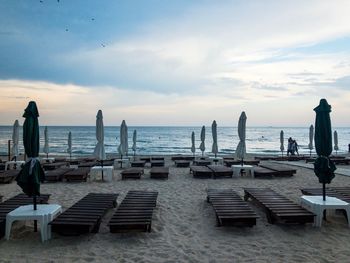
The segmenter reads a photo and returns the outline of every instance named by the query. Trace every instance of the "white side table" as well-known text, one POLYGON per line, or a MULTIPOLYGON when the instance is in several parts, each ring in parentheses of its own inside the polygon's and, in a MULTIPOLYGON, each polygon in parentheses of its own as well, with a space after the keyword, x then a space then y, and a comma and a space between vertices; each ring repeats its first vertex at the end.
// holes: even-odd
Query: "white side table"
POLYGON ((122 166, 123 168, 127 168, 130 167, 130 163, 129 159, 124 158, 122 159, 115 159, 114 162, 114 168, 120 168, 122 166))
POLYGON ((215 164, 219 164, 223 165, 223 158, 221 157, 209 157, 210 160, 215 164))
POLYGON ((233 170, 233 175, 238 177, 240 174, 241 170, 243 170, 248 171, 253 178, 254 178, 254 167, 251 165, 232 165, 231 167, 233 170))
POLYGON ((99 166, 95 166, 91 168, 90 177, 91 181, 92 179, 96 179, 96 176, 101 173, 101 177, 102 175, 102 170, 103 172, 103 176, 102 180, 111 181, 112 181, 113 177, 113 166, 102 166, 104 167, 99 166))
POLYGON ((37 204, 37 210, 33 210, 33 205, 29 205, 21 206, 7 214, 6 217, 6 223, 5 238, 9 241, 13 221, 24 220, 36 220, 40 223, 41 238, 42 242, 43 242, 51 238, 51 226, 47 224, 49 224, 56 216, 62 212, 62 206, 55 204, 37 204))
POLYGON ((324 210, 331 209, 335 210, 336 209, 343 209, 345 210, 347 214, 349 228, 350 226, 350 204, 337 198, 333 197, 326 196, 326 201, 323 201, 323 196, 310 196, 304 195, 302 196, 301 197, 301 206, 312 212, 317 215, 316 216, 314 222, 314 226, 319 227, 323 226, 322 225, 323 215, 324 210))
POLYGON ((7 161, 5 164, 5 170, 8 170, 8 168, 12 168, 16 163, 16 170, 20 170, 21 169, 21 165, 26 163, 24 162, 26 161, 7 161))

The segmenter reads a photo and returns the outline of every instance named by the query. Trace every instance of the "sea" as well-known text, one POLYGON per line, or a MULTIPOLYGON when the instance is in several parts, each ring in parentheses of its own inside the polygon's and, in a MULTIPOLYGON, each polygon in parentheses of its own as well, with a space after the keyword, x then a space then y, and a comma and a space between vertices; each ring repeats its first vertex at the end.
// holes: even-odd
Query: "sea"
MULTIPOLYGON (((180 127, 150 126, 144 127, 138 126, 132 127, 131 125, 128 129, 129 154, 133 155, 132 148, 132 142, 133 130, 137 131, 137 145, 136 155, 160 155, 191 154, 191 132, 195 131, 195 138, 196 154, 201 155, 199 148, 201 127, 180 127)), ((263 155, 274 155, 281 154, 280 147, 280 131, 284 130, 284 147, 287 148, 287 140, 290 136, 298 142, 300 154, 309 154, 310 150, 308 149, 309 139, 309 127, 246 127, 246 143, 247 153, 263 155)), ((72 132, 72 156, 87 156, 92 155, 96 143, 95 126, 48 126, 50 154, 58 156, 68 156, 67 152, 68 144, 68 133, 72 132)), ((237 127, 222 127, 218 126, 217 131, 219 155, 233 155, 237 146, 239 141, 237 127)), ((120 142, 119 133, 120 135, 119 127, 109 126, 105 126, 105 149, 106 153, 112 155, 117 153, 117 148, 120 142)), ((338 134, 338 154, 343 154, 348 152, 348 146, 350 142, 350 128, 342 127, 333 127, 333 131, 336 130, 338 134)), ((12 126, 0 126, 0 155, 4 156, 8 154, 8 142, 12 137, 12 126)), ((206 127, 205 148, 205 153, 210 155, 212 144, 212 137, 211 126, 206 127)), ((40 127, 40 139, 41 155, 44 144, 44 127, 40 127)), ((20 154, 24 152, 22 137, 22 128, 20 128, 20 141, 19 146, 20 154)), ((315 155, 315 149, 311 151, 315 155)))

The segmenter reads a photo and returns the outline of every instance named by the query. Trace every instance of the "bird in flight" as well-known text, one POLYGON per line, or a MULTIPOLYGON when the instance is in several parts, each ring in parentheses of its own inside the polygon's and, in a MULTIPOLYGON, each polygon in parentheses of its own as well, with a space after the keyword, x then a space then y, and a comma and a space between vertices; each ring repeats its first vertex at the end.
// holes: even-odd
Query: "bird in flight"
POLYGON ((101 43, 101 46, 104 47, 105 47, 105 44, 101 43))

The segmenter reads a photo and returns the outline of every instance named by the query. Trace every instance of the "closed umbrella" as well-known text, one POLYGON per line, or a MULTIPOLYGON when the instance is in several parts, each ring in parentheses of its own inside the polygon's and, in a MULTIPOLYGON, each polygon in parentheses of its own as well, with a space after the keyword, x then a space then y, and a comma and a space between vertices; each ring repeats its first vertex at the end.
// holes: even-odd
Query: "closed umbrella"
MULTIPOLYGON (((118 151, 121 156, 121 159, 123 159, 123 155, 127 155, 128 151, 128 133, 127 126, 125 120, 123 120, 121 125, 120 128, 120 144, 118 148, 118 151)), ((121 163, 121 168, 122 166, 122 161, 121 163)))
POLYGON ((99 161, 100 159, 102 170, 102 180, 103 178, 103 160, 107 159, 106 158, 105 150, 104 145, 104 132, 103 117, 102 112, 103 111, 99 110, 96 117, 96 135, 97 143, 94 150, 94 155, 99 161))
POLYGON ((194 130, 191 135, 191 141, 192 143, 191 147, 191 151, 193 154, 194 157, 195 155, 195 135, 194 130))
POLYGON ((243 159, 245 158, 246 152, 246 145, 245 141, 246 135, 246 120, 247 118, 245 112, 243 111, 240 116, 238 124, 238 132, 239 138, 240 140, 238 145, 236 151, 237 158, 242 160, 241 163, 243 166, 243 159))
POLYGON ((314 130, 314 126, 312 124, 309 129, 309 142, 308 147, 310 151, 310 155, 311 157, 311 153, 313 149, 314 130))
POLYGON ((39 115, 37 107, 35 101, 30 101, 23 115, 25 119, 23 126, 23 141, 25 152, 28 158, 26 163, 25 163, 16 179, 18 185, 22 188, 23 192, 29 196, 33 196, 34 211, 37 209, 36 204, 36 196, 40 196, 40 182, 44 182, 45 176, 38 157, 39 155, 40 142, 39 137, 39 126, 38 119, 39 115))
POLYGON ((283 157, 284 145, 284 132, 282 129, 280 132, 280 149, 282 153, 282 157, 283 157))
POLYGON ((68 134, 68 145, 67 152, 69 153, 70 157, 71 160, 72 150, 72 135, 70 131, 68 134))
POLYGON ((202 126, 201 133, 200 138, 201 136, 201 142, 200 147, 199 147, 202 152, 202 156, 204 155, 205 147, 205 126, 202 126))
POLYGON ((138 131, 134 130, 133 135, 133 142, 132 149, 134 153, 134 159, 135 161, 136 150, 136 146, 137 136, 137 132, 138 131))
POLYGON ((338 143, 338 136, 337 131, 334 131, 334 150, 336 151, 336 155, 338 150, 339 150, 338 143))
POLYGON ((11 152, 15 159, 15 162, 17 159, 18 154, 19 156, 19 151, 18 147, 19 143, 19 123, 17 119, 14 123, 13 127, 12 140, 12 147, 11 152))
POLYGON ((44 132, 44 143, 45 141, 44 145, 43 152, 46 153, 46 157, 48 158, 49 150, 49 140, 48 129, 46 125, 44 132))
POLYGON ((218 151, 217 136, 217 125, 215 119, 212 124, 212 132, 213 142, 212 149, 212 153, 214 153, 216 159, 218 151))
POLYGON ((314 171, 319 180, 319 182, 323 184, 323 200, 326 201, 325 188, 325 183, 330 184, 332 180, 335 176, 334 172, 336 168, 334 164, 329 157, 332 151, 332 137, 331 122, 330 117, 331 107, 325 99, 321 99, 319 105, 313 110, 316 112, 315 131, 315 144, 316 152, 318 156, 314 164, 314 171))

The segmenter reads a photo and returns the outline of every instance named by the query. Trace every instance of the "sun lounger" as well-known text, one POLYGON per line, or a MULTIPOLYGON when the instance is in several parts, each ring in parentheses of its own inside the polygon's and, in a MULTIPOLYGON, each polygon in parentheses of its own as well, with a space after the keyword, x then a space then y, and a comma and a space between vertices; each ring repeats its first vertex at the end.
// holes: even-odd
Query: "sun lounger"
POLYGON ((121 172, 122 180, 129 179, 140 179, 142 174, 144 173, 144 172, 143 168, 127 168, 121 172))
POLYGON ((157 160, 164 161, 164 157, 154 156, 156 157, 151 157, 151 162, 153 160, 157 160))
POLYGON ((261 166, 261 167, 269 169, 278 172, 273 176, 284 176, 288 177, 292 176, 296 173, 296 169, 292 169, 288 167, 275 163, 264 163, 259 165, 261 166))
POLYGON ((69 182, 70 181, 87 181, 88 174, 90 173, 90 168, 88 167, 79 167, 79 168, 69 171, 68 172, 64 174, 64 178, 69 182))
MULTIPOLYGON (((33 198, 28 196, 24 194, 19 194, 15 196, 4 201, 4 202, 0 203, 0 238, 4 236, 5 235, 6 221, 6 215, 10 212, 21 206, 28 205, 33 203, 33 198)), ((37 203, 40 204, 45 204, 47 203, 50 196, 50 195, 46 194, 42 194, 39 196, 37 196, 37 203)))
POLYGON ((195 160, 193 161, 194 165, 199 166, 206 166, 211 164, 212 163, 211 160, 195 160))
MULTIPOLYGON (((330 188, 326 188, 326 196, 335 197, 348 203, 350 203, 350 188, 346 187, 328 187, 330 188)), ((323 195, 323 189, 321 188, 302 188, 301 191, 304 195, 321 196, 323 195)))
POLYGON ((244 192, 245 194, 244 199, 246 200, 251 199, 259 205, 264 209, 269 223, 274 224, 275 222, 286 223, 299 223, 297 224, 313 223, 315 214, 312 213, 280 194, 268 188, 244 188, 244 192))
POLYGON ((193 175, 194 178, 211 178, 213 175, 213 171, 206 166, 197 166, 195 165, 190 167, 190 171, 193 175))
POLYGON ((151 161, 151 157, 141 157, 140 159, 141 161, 145 161, 146 163, 151 161))
POLYGON ((102 218, 109 208, 116 207, 116 200, 119 194, 99 193, 90 193, 84 197, 53 220, 50 224, 52 228, 52 232, 56 232, 63 235, 78 235, 88 233, 97 233, 99 229, 102 218))
POLYGON ((99 163, 95 161, 91 161, 87 162, 82 162, 78 164, 78 167, 81 168, 86 167, 90 168, 95 166, 98 165, 99 165, 99 163))
POLYGON ((130 231, 139 231, 150 232, 151 230, 153 211, 156 206, 157 200, 158 192, 148 191, 129 191, 124 199, 119 206, 109 222, 110 232, 114 233, 130 231))
POLYGON ((259 166, 255 166, 257 167, 254 167, 254 177, 272 177, 279 173, 278 172, 270 169, 269 169, 259 166))
POLYGON ((176 160, 175 163, 176 167, 189 167, 190 165, 190 161, 184 160, 176 160))
POLYGON ((164 166, 164 160, 153 160, 153 159, 149 162, 151 162, 151 167, 160 167, 164 166))
POLYGON ((20 171, 21 170, 8 170, 4 171, 1 171, 0 174, 0 184, 11 183, 18 175, 20 171))
POLYGON ((168 179, 169 171, 169 167, 152 167, 150 171, 150 178, 155 179, 168 179))
POLYGON ((217 222, 217 226, 234 226, 238 225, 249 226, 251 227, 256 224, 257 215, 247 203, 248 202, 243 201, 239 195, 230 189, 207 189, 207 202, 212 203, 216 216, 217 222))
POLYGON ((213 175, 214 179, 222 177, 231 177, 232 179, 233 174, 233 170, 231 168, 221 165, 209 165, 207 166, 213 173, 213 175))
POLYGON ((144 161, 132 161, 131 163, 131 167, 144 167, 146 162, 144 161))
POLYGON ((58 168, 67 166, 67 162, 54 162, 52 163, 46 163, 42 164, 42 166, 45 171, 58 169, 58 168))
POLYGON ((65 167, 61 167, 59 168, 54 170, 50 170, 45 172, 45 181, 50 182, 55 182, 62 181, 64 175, 70 171, 74 170, 74 168, 65 167))

